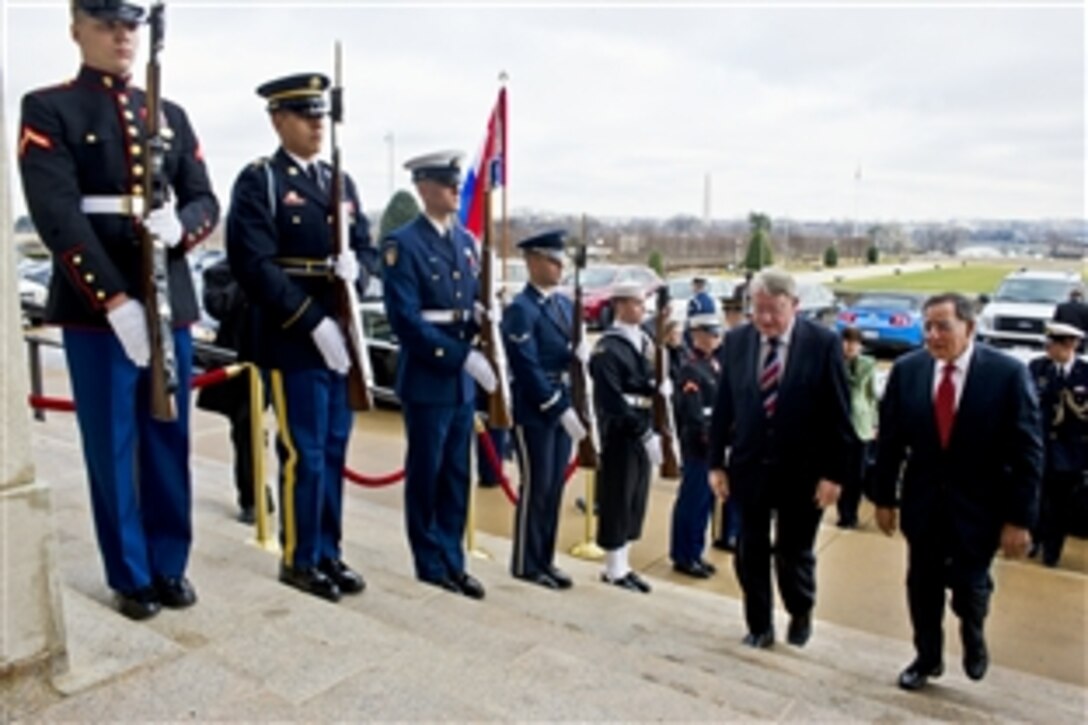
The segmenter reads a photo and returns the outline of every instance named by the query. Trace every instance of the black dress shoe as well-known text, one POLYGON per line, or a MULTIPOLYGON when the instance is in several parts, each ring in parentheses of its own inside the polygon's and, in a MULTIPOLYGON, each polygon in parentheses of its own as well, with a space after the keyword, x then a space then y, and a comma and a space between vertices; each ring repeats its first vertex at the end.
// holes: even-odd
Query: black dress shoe
POLYGON ((700 562, 674 562, 673 567, 674 571, 693 578, 702 579, 707 579, 711 574, 702 566, 700 562))
POLYGON ((293 568, 281 563, 279 581, 308 593, 333 602, 339 601, 341 594, 339 586, 316 567, 293 568))
POLYGON ((514 577, 521 580, 541 586, 548 589, 557 590, 560 588, 559 583, 549 574, 544 572, 540 572, 535 574, 514 577))
POLYGON ((701 559, 698 563, 707 572, 708 576, 712 576, 717 573, 717 569, 715 565, 705 559, 701 559))
POLYGON ((712 546, 717 549, 729 552, 736 552, 736 538, 731 538, 729 539, 718 539, 712 542, 712 546))
POLYGON ((361 593, 366 587, 363 577, 349 567, 341 560, 324 559, 319 565, 319 570, 335 583, 342 593, 347 594, 361 593))
POLYGON ((787 642, 793 646, 802 647, 807 643, 811 636, 812 630, 811 619, 811 615, 807 613, 806 614, 792 617, 789 623, 787 634, 787 642))
POLYGON ((473 599, 482 600, 485 596, 485 590, 482 584, 475 578, 466 572, 461 572, 454 575, 453 579, 462 594, 473 599))
POLYGON ((446 577, 439 579, 434 579, 420 578, 420 580, 426 583, 440 588, 450 592, 459 594, 461 593, 461 589, 457 583, 453 579, 446 577))
POLYGON ((573 583, 570 577, 564 572, 553 566, 548 567, 548 573, 557 584, 560 589, 568 589, 572 587, 573 583))
POLYGON ((184 577, 175 578, 169 577, 155 579, 154 586, 159 601, 163 606, 171 608, 186 608, 196 603, 197 597, 194 589, 189 581, 184 577))
POLYGON ((116 597, 118 609, 120 613, 132 620, 143 620, 151 618, 159 612, 161 608, 154 587, 144 587, 130 592, 117 592, 116 597))
POLYGON ((902 690, 915 691, 922 689, 927 683, 930 678, 939 678, 943 673, 943 664, 928 665, 916 658, 900 675, 898 679, 898 685, 902 690))
POLYGON ((627 577, 635 586, 637 590, 643 593, 650 593, 652 589, 651 585, 640 576, 633 570, 627 573, 627 577))
POLYGON ((767 649, 772 647, 774 643, 774 629, 769 629, 762 632, 756 633, 750 632, 743 638, 742 643, 747 646, 758 649, 767 649))
POLYGON ((632 591, 641 592, 641 590, 630 577, 629 575, 614 579, 610 577, 605 573, 601 573, 600 577, 601 581, 610 584, 632 591))
POLYGON ((256 520, 255 508, 252 506, 241 506, 236 520, 246 525, 253 525, 256 520))
POLYGON ((989 660, 986 646, 984 642, 980 642, 969 647, 965 647, 962 664, 965 673, 969 679, 976 681, 982 680, 988 669, 989 660))

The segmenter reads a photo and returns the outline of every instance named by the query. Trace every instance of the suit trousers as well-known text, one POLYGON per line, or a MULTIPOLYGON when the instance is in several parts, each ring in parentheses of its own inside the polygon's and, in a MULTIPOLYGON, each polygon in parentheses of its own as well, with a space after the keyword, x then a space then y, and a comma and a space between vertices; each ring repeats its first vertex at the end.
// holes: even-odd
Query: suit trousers
POLYGON ((272 370, 271 375, 272 400, 277 418, 277 450, 280 462, 281 540, 284 564, 294 568, 314 567, 325 559, 339 560, 342 525, 343 473, 353 416, 347 401, 347 378, 328 369, 285 371, 272 370))
POLYGON ((89 482, 95 529, 109 587, 125 594, 147 586, 157 577, 176 578, 185 573, 192 540, 189 417, 192 348, 190 332, 187 328, 174 331, 179 386, 174 398, 177 414, 176 421, 162 422, 150 417, 149 376, 147 368, 137 368, 128 358, 115 335, 106 330, 64 329, 63 339, 89 482))
POLYGON ((556 422, 530 425, 520 425, 515 428, 521 482, 519 498, 515 510, 514 535, 511 570, 515 576, 528 577, 548 572, 553 563, 560 507, 564 485, 564 474, 571 455, 571 438, 556 422))
POLYGON ((739 497, 740 515, 740 529, 734 567, 743 591, 746 622, 750 633, 762 633, 773 628, 773 597, 771 581, 771 549, 770 528, 773 520, 775 531, 773 560, 779 592, 786 610, 793 616, 807 615, 814 606, 816 584, 814 543, 822 512, 808 496, 799 497, 793 493, 785 494, 791 482, 774 466, 764 466, 759 480, 745 482, 763 489, 758 491, 747 490, 739 497))
POLYGON ((405 512, 408 538, 413 555, 416 574, 419 579, 436 582, 464 572, 463 540, 468 505, 470 445, 473 433, 474 405, 470 402, 455 406, 435 406, 407 403, 402 406, 407 437, 405 472, 405 512))
POLYGON ((993 585, 989 572, 992 556, 982 560, 972 560, 959 550, 951 523, 947 521, 934 521, 929 529, 929 535, 917 535, 908 540, 909 548, 907 582, 908 603, 914 634, 914 643, 918 659, 930 666, 942 662, 943 644, 943 621, 947 587, 952 591, 952 609, 961 621, 961 634, 966 642, 981 642, 983 634, 983 623, 988 611, 993 585))

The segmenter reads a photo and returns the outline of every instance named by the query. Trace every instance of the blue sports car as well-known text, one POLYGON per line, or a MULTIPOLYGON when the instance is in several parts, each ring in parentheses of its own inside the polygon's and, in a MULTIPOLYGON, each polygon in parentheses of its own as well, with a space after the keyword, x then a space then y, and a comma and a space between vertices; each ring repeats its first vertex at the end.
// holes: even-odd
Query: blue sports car
POLYGON ((860 330, 865 347, 875 351, 901 352, 921 346, 924 339, 922 307, 924 300, 923 296, 902 293, 874 293, 862 293, 847 307, 838 314, 835 328, 840 331, 848 327, 854 327, 860 330))

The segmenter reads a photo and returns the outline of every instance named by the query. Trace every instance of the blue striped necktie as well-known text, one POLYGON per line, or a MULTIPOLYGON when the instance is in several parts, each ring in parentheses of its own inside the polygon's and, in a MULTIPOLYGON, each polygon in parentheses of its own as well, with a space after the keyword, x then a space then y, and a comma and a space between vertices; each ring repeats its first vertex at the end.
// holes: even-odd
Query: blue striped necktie
POLYGON ((779 338, 772 337, 767 339, 767 352, 762 364, 759 380, 761 402, 766 417, 771 418, 775 412, 782 368, 779 352, 779 338))

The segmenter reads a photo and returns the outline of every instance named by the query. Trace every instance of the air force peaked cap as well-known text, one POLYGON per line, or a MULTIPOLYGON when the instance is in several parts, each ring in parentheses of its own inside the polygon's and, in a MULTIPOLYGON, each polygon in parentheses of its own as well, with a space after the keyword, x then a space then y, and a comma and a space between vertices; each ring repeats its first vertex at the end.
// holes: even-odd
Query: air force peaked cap
POLYGON ((145 11, 141 6, 121 0, 72 0, 72 10, 82 12, 97 19, 107 21, 120 21, 126 23, 140 23, 143 19, 145 11))
POLYGON ((302 73, 288 76, 269 81, 258 87, 256 93, 268 101, 267 109, 270 113, 279 110, 287 110, 308 117, 320 117, 327 111, 324 94, 330 83, 329 77, 319 73, 302 73))
POLYGON ((411 172, 413 182, 424 180, 430 180, 446 186, 458 186, 460 182, 460 162, 463 157, 462 152, 449 150, 420 155, 405 162, 404 168, 411 172))
POLYGON ((564 243, 566 234, 565 230, 552 230, 529 237, 518 242, 517 246, 525 252, 537 253, 560 262, 564 261, 564 243))
POLYGON ((1047 337, 1054 338, 1066 338, 1081 339, 1085 336, 1084 332, 1075 326, 1070 324, 1051 321, 1046 323, 1045 330, 1047 337))

